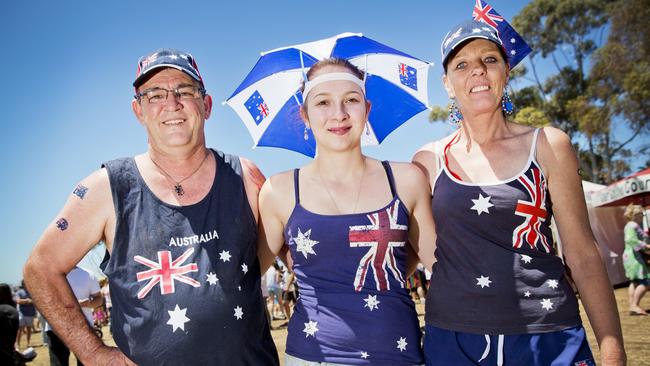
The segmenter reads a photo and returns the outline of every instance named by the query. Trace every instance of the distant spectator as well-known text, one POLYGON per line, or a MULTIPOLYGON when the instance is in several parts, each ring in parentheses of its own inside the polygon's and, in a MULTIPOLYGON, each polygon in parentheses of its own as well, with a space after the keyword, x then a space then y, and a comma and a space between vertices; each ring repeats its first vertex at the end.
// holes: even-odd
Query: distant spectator
POLYGON ((111 323, 111 319, 112 301, 111 302, 109 283, 107 279, 105 279, 100 282, 101 288, 101 292, 104 299, 104 303, 106 312, 106 320, 110 328, 111 323))
POLYGON ((31 335, 33 327, 33 322, 36 315, 36 311, 31 295, 27 289, 25 288, 24 281, 21 281, 21 287, 16 293, 16 303, 18 304, 19 322, 19 329, 17 339, 18 346, 20 346, 20 341, 23 333, 25 333, 27 342, 26 347, 28 347, 31 340, 31 335))
POLYGON ((284 314, 284 308, 282 296, 281 281, 281 277, 282 273, 279 264, 275 260, 267 271, 266 274, 266 284, 268 292, 268 299, 270 302, 270 312, 273 320, 280 318, 285 319, 287 314, 284 314), (277 314, 276 307, 276 301, 278 305, 280 310, 280 316, 276 315, 277 314))
POLYGON ((624 215, 628 221, 624 228, 624 235, 625 247, 623 255, 623 260, 626 276, 631 281, 629 293, 630 307, 630 315, 639 315, 648 316, 647 312, 639 306, 640 301, 647 291, 650 286, 650 270, 642 255, 643 251, 650 251, 650 245, 647 244, 647 237, 642 228, 644 213, 643 207, 636 205, 629 205, 626 209, 624 215))
POLYGON ((14 346, 16 339, 19 326, 19 315, 16 309, 16 304, 12 296, 11 289, 7 284, 3 283, 0 286, 0 365, 12 365, 16 364, 16 358, 14 346))

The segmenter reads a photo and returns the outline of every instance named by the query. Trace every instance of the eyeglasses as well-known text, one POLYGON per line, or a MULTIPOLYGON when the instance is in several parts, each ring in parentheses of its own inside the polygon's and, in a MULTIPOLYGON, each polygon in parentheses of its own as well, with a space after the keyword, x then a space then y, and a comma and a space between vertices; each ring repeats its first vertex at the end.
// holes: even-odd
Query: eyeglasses
POLYGON ((149 103, 154 104, 165 103, 170 92, 180 101, 193 100, 204 96, 206 91, 202 88, 195 86, 180 86, 171 90, 163 88, 154 88, 143 91, 135 95, 136 100, 140 100, 143 96, 149 103))

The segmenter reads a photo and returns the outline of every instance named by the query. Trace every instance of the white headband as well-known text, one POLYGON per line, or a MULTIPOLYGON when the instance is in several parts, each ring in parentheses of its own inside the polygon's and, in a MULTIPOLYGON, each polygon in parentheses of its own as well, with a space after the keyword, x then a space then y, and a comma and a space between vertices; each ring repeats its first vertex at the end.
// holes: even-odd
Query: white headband
POLYGON ((365 89, 364 82, 353 74, 345 72, 337 72, 333 73, 329 73, 318 76, 311 80, 306 81, 303 93, 303 103, 306 98, 309 92, 316 86, 322 83, 329 81, 350 81, 354 83, 360 87, 365 95, 365 89))

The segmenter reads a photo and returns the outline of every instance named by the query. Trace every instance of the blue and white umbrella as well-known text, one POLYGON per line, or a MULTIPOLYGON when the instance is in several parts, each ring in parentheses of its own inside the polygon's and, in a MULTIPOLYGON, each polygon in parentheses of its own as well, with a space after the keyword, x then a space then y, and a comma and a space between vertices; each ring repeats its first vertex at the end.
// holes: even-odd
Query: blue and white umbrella
POLYGON ((245 124, 253 138, 255 146, 268 146, 288 149, 313 157, 316 151, 315 141, 309 130, 309 139, 304 140, 304 124, 298 112, 303 100, 300 89, 304 73, 317 61, 331 57, 344 58, 366 72, 365 86, 367 99, 371 101, 372 107, 367 126, 362 136, 362 145, 378 145, 393 131, 416 114, 428 108, 427 77, 431 64, 365 37, 361 34, 344 33, 327 39, 280 48, 263 53, 254 67, 235 91, 224 103, 232 107, 245 124))

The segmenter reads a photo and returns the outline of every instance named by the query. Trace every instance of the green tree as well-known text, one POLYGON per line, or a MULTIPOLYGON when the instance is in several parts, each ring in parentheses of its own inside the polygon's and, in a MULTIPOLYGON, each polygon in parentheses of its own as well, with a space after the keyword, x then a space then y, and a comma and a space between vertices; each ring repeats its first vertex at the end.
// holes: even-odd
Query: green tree
POLYGON ((585 93, 588 84, 585 71, 588 58, 596 48, 596 43, 592 38, 592 33, 606 24, 605 2, 601 0, 532 0, 513 20, 513 26, 521 33, 533 50, 528 59, 534 84, 543 103, 537 107, 544 111, 555 126, 559 127, 573 137, 578 132, 578 126, 570 117, 566 102, 585 93), (550 58, 558 73, 545 80, 541 79, 537 69, 538 58, 550 58))
POLYGON ((633 155, 626 148, 633 140, 645 137, 650 133, 650 65, 650 32, 647 28, 647 20, 650 15, 650 0, 620 0, 609 4, 607 11, 610 16, 610 31, 606 44, 595 52, 593 59, 594 63, 590 73, 590 82, 589 95, 592 103, 606 109, 609 114, 609 121, 624 124, 630 129, 630 136, 624 141, 615 141, 609 129, 597 136, 602 147, 598 152, 603 156, 604 164, 608 168, 605 180, 609 182, 620 177, 620 173, 615 170, 618 156, 627 157, 647 153, 650 147, 647 142, 635 148, 633 155))
MULTIPOLYGON (((650 2, 646 0, 620 0, 616 1, 598 0, 533 0, 514 20, 514 24, 535 51, 530 58, 533 79, 542 98, 541 108, 555 125, 569 134, 580 151, 581 166, 586 173, 586 178, 601 183, 609 183, 628 173, 630 157, 634 156, 628 148, 631 142, 648 133, 648 124, 650 107, 647 101, 650 96, 650 68, 648 63, 650 35, 646 29, 650 2), (535 67, 538 56, 550 58, 558 72, 541 82, 535 67), (627 127, 631 135, 620 142, 614 131, 620 131, 627 127), (606 29, 605 24, 609 24, 609 32, 606 43, 600 49, 598 45, 606 29)), ((644 153, 650 148, 642 143, 635 153, 644 153)))

